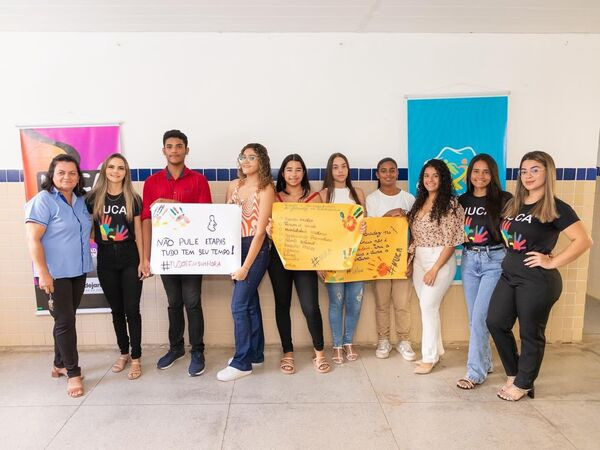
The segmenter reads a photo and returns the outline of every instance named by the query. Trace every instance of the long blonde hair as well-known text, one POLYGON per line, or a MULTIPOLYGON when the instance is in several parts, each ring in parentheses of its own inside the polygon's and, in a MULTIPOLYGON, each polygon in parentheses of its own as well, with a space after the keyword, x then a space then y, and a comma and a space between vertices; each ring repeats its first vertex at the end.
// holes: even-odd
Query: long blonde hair
POLYGON ((108 192, 108 181, 106 175, 106 171, 109 161, 115 157, 123 161, 126 171, 125 177, 122 182, 122 193, 124 198, 126 210, 126 218, 127 222, 132 222, 134 215, 134 204, 141 205, 141 198, 135 191, 132 184, 129 165, 125 157, 119 153, 113 153, 107 157, 101 166, 98 179, 95 185, 89 194, 89 197, 93 205, 93 210, 92 214, 94 219, 101 220, 104 209, 106 196, 108 192))
MULTIPOLYGON (((545 178, 544 193, 542 199, 540 199, 530 213, 542 223, 551 222, 559 217, 556 207, 555 196, 556 174, 556 168, 552 157, 548 154, 542 151, 533 151, 525 154, 522 158, 519 168, 521 168, 525 160, 532 160, 538 162, 544 166, 545 170, 545 178)), ((508 202, 503 212, 503 216, 508 217, 515 217, 519 212, 524 204, 524 200, 528 192, 522 183, 520 174, 519 173, 515 194, 513 198, 508 202)))

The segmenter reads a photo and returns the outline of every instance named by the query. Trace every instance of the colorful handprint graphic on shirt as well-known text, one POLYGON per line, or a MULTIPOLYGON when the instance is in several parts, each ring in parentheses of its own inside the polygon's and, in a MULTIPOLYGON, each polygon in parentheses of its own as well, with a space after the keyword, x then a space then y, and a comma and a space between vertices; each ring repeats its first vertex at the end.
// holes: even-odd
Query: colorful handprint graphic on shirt
POLYGON ((503 220, 501 227, 501 232, 502 236, 507 248, 512 248, 517 251, 526 250, 526 241, 521 234, 517 233, 513 234, 509 233, 509 229, 511 224, 511 220, 503 220))
POLYGON ((358 221, 357 219, 364 213, 362 206, 356 206, 350 208, 346 216, 343 211, 340 211, 340 217, 342 221, 342 225, 349 231, 354 231, 357 225, 358 221))
POLYGON ((115 232, 115 233, 109 237, 115 241, 122 241, 126 239, 127 239, 128 234, 128 230, 125 225, 119 225, 121 226, 117 226, 115 232))
POLYGON ((112 217, 108 215, 103 215, 100 222, 99 227, 101 235, 101 237, 103 241, 109 241, 109 237, 110 233, 114 230, 110 227, 112 221, 112 217))
POLYGON ((473 243, 478 244, 484 244, 488 239, 488 232, 484 226, 475 226, 475 229, 471 228, 472 221, 472 217, 468 216, 465 220, 464 229, 466 240, 473 243))

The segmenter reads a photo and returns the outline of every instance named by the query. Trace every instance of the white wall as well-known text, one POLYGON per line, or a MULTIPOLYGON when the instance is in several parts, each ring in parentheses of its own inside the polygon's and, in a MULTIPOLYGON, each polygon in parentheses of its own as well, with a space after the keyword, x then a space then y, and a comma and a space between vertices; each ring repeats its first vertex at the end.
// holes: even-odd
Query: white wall
POLYGON ((14 124, 61 124, 88 122, 123 121, 123 149, 134 167, 160 167, 164 163, 160 152, 162 131, 178 127, 190 135, 191 167, 233 167, 236 152, 248 141, 261 141, 270 149, 275 166, 287 152, 301 152, 310 167, 323 167, 330 152, 342 151, 349 155, 353 167, 372 167, 381 156, 395 155, 401 166, 406 166, 406 118, 404 94, 422 94, 510 89, 508 148, 508 166, 516 166, 523 152, 541 148, 553 154, 559 167, 594 167, 600 122, 600 35, 527 35, 309 34, 33 33, 0 33, 1 75, 0 142, 5 143, 0 168, 21 168, 18 134, 14 124))

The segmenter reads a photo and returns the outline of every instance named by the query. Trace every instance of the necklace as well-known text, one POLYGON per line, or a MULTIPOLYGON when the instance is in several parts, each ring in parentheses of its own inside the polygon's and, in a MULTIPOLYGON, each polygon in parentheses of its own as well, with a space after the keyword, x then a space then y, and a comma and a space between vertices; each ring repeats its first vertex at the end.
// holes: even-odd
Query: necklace
POLYGON ((107 192, 107 196, 110 200, 115 201, 121 198, 123 192, 122 192, 117 195, 113 195, 107 192))

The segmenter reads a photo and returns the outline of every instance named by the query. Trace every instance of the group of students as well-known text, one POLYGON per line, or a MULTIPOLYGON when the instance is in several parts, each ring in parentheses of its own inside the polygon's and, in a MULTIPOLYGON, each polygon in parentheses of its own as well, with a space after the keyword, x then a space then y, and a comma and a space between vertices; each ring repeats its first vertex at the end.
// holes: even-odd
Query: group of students
MULTIPOLYGON (((291 333, 290 306, 294 284, 316 353, 312 363, 319 373, 328 373, 332 367, 324 352, 323 321, 318 300, 318 279, 322 272, 286 270, 269 236, 278 225, 270 220, 273 202, 319 202, 363 205, 370 217, 407 217, 411 229, 407 275, 411 276, 419 301, 422 320, 421 360, 416 362, 415 374, 430 374, 444 352, 441 336, 440 304, 456 273, 455 247, 463 243, 462 278, 469 319, 470 337, 466 376, 457 381, 458 388, 471 389, 484 382, 493 365, 489 340, 490 332, 508 377, 497 396, 514 401, 534 393, 533 384, 541 365, 545 344, 544 332, 551 307, 561 294, 562 284, 558 268, 574 260, 593 245, 588 233, 572 208, 555 196, 555 165, 550 155, 536 150, 523 156, 514 197, 501 189, 496 162, 489 155, 481 154, 472 159, 467 171, 467 192, 457 199, 448 167, 442 160, 428 160, 420 172, 416 197, 397 187, 397 163, 389 157, 377 163, 378 189, 368 196, 351 182, 348 159, 340 152, 330 155, 321 192, 311 192, 306 166, 299 154, 288 155, 283 161, 274 184, 268 152, 260 143, 247 144, 238 155, 238 178, 227 187, 226 202, 241 207, 242 256, 240 268, 230 275, 234 283, 231 305, 235 338, 235 353, 216 377, 221 381, 231 381, 247 375, 264 362, 264 337, 258 287, 267 270, 274 290, 276 321, 283 349, 280 368, 285 375, 296 372, 291 333), (569 245, 557 255, 551 254, 562 230, 569 239, 569 245), (519 354, 512 329, 518 318, 520 326, 521 350, 519 354)), ((85 196, 82 174, 77 161, 66 153, 53 158, 41 190, 25 207, 28 243, 39 288, 47 294, 49 309, 54 319, 55 354, 52 377, 67 376, 69 397, 83 396, 82 372, 78 364, 75 313, 84 291, 86 273, 93 270, 89 244, 90 234, 98 245, 97 276, 111 308, 120 354, 111 371, 122 372, 129 363, 128 379, 137 379, 141 374, 141 326, 140 303, 142 280, 150 276, 151 207, 155 202, 211 203, 210 187, 203 175, 184 166, 189 151, 187 138, 180 130, 170 130, 163 135, 163 151, 168 167, 150 176, 144 183, 143 201, 133 190, 128 163, 121 154, 110 155, 102 165, 95 187, 85 196)), ((187 375, 196 376, 204 373, 204 321, 201 303, 202 275, 161 275, 168 301, 169 351, 157 361, 158 369, 167 369, 184 356, 184 306, 187 314, 191 358, 187 375)), ((393 303, 398 351, 406 361, 417 359, 410 342, 410 280, 374 280, 378 342, 375 356, 386 359, 391 352, 390 311, 393 303)), ((326 283, 329 300, 329 320, 333 344, 332 363, 339 364, 359 358, 353 340, 362 305, 365 282, 326 283)))

